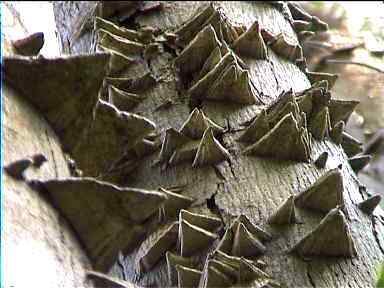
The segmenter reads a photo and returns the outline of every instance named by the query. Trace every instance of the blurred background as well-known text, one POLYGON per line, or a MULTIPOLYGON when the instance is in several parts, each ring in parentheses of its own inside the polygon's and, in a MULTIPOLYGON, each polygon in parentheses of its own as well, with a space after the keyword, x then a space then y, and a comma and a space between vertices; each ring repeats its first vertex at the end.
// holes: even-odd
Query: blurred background
MULTIPOLYGON (((360 103, 348 122, 347 132, 365 144, 363 153, 373 155, 372 160, 358 175, 362 183, 367 186, 371 193, 381 193, 384 197, 384 2, 362 1, 356 2, 334 1, 301 1, 296 3, 309 13, 318 17, 329 25, 329 30, 315 35, 304 42, 303 47, 310 71, 318 71, 339 74, 339 78, 332 90, 332 97, 347 100, 358 100, 360 103)), ((4 1, 2 5, 2 24, 3 54, 7 55, 11 46, 10 41, 22 38, 34 32, 44 32, 45 38, 45 43, 41 51, 42 56, 51 57, 60 54, 54 16, 51 2, 10 2, 4 1)), ((382 204, 384 208, 384 200, 382 204)))
POLYGON ((308 1, 306 2, 295 2, 310 14, 317 16, 329 25, 329 31, 317 34, 306 41, 303 46, 305 56, 310 70, 339 74, 339 78, 332 90, 332 97, 340 99, 361 101, 351 116, 346 128, 347 132, 365 144, 363 154, 369 154, 373 157, 370 162, 358 175, 361 181, 374 193, 381 193, 384 197, 384 2, 344 2, 308 1))

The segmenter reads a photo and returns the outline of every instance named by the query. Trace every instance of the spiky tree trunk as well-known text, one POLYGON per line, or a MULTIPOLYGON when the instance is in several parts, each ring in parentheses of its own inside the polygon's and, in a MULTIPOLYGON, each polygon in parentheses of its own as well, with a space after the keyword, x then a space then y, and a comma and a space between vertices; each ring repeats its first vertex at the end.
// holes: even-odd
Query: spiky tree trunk
POLYGON ((98 178, 55 179, 28 183, 50 193, 55 203, 73 225, 96 268, 139 285, 163 287, 171 285, 209 287, 233 286, 260 287, 266 284, 284 287, 373 287, 376 267, 383 258, 384 234, 382 212, 379 208, 372 212, 380 199, 374 197, 358 205, 370 195, 359 183, 354 172, 365 158, 347 159, 359 152, 359 144, 342 131, 356 103, 331 100, 329 89, 335 80, 333 76, 306 72, 298 39, 311 34, 302 31, 324 29, 322 22, 280 2, 269 3, 245 2, 107 2, 103 4, 63 2, 55 4, 55 14, 64 53, 83 53, 105 51, 112 55, 82 56, 60 60, 40 60, 10 59, 4 63, 9 82, 32 95, 45 95, 45 90, 62 92, 64 101, 28 97, 42 111, 85 176, 98 178), (109 70, 101 86, 104 63, 109 63, 109 70), (49 88, 38 84, 49 77, 49 88), (101 87, 98 101, 93 90, 101 87), (20 70, 32 77, 20 76, 20 70))

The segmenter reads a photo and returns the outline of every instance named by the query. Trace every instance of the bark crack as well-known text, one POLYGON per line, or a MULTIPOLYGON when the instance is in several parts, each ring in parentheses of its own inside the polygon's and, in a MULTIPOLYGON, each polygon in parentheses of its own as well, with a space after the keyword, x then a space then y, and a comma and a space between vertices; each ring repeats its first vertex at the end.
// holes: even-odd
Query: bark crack
POLYGON ((312 287, 316 287, 315 283, 311 275, 309 269, 310 271, 310 265, 307 266, 307 270, 306 274, 310 284, 311 284, 312 287))
POLYGON ((222 183, 218 183, 217 186, 217 188, 215 192, 210 198, 206 199, 206 205, 209 210, 214 214, 218 216, 223 224, 224 226, 225 224, 224 218, 220 209, 215 200, 216 195, 220 189, 220 184, 222 183))
POLYGON ((269 59, 266 61, 271 65, 270 68, 275 80, 277 87, 277 89, 278 91, 280 86, 275 72, 275 67, 273 61, 272 61, 269 59))
POLYGON ((376 219, 374 215, 373 214, 371 218, 372 224, 372 230, 375 240, 377 243, 379 248, 382 253, 383 255, 384 253, 384 248, 380 242, 380 240, 378 236, 378 231, 376 229, 376 219))
POLYGON ((124 264, 124 259, 120 253, 117 260, 117 264, 120 268, 122 272, 122 274, 121 272, 124 281, 128 281, 129 279, 127 274, 126 271, 124 264))
POLYGON ((232 162, 229 160, 227 160, 229 168, 230 168, 231 173, 234 178, 234 179, 238 180, 238 179, 235 173, 234 169, 232 165, 232 162))

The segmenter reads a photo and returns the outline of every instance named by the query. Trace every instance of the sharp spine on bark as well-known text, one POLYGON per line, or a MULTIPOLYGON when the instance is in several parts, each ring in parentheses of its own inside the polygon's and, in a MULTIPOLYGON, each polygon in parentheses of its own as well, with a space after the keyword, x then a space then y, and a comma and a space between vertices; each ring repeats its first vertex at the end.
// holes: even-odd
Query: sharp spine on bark
POLYGON ((98 43, 103 47, 105 47, 115 51, 117 51, 124 55, 138 55, 144 51, 145 47, 145 45, 141 44, 141 43, 129 40, 120 36, 115 35, 108 31, 103 29, 99 29, 97 30, 98 36, 98 43))
POLYGON ((160 153, 159 160, 161 163, 169 160, 169 159, 177 148, 181 147, 189 141, 190 141, 188 137, 185 136, 176 130, 172 128, 168 128, 170 129, 167 129, 160 153))
POLYGON ((216 47, 211 53, 204 63, 198 75, 197 79, 201 79, 218 64, 223 57, 221 50, 221 47, 216 47))
POLYGON ((195 108, 191 113, 180 129, 180 133, 190 138, 195 139, 201 139, 208 128, 212 128, 212 132, 216 135, 220 133, 224 132, 224 129, 204 115, 203 111, 199 110, 200 109, 195 108))
POLYGON ((338 121, 330 131, 330 137, 335 143, 339 145, 342 141, 342 137, 345 126, 345 122, 343 121, 338 121))
POLYGON ((228 151, 215 139, 213 135, 212 128, 207 128, 203 135, 202 139, 200 143, 194 160, 192 166, 194 167, 206 165, 212 165, 230 159, 230 156, 228 151))
POLYGON ((234 224, 238 223, 242 223, 247 229, 252 234, 259 239, 264 242, 269 241, 272 239, 272 235, 258 226, 254 224, 244 215, 240 215, 235 219, 234 224))
POLYGON ((224 253, 236 255, 241 256, 248 256, 249 253, 263 254, 265 251, 265 247, 259 240, 268 241, 271 239, 271 235, 265 231, 258 227, 253 225, 243 214, 235 219, 231 226, 225 232, 223 237, 218 244, 215 251, 219 250, 224 253), (244 249, 244 244, 250 245, 256 247, 256 249, 244 249))
POLYGON ((342 175, 339 169, 335 168, 327 172, 322 176, 313 184, 309 188, 302 192, 298 194, 295 198, 295 203, 297 206, 316 210, 322 212, 327 212, 336 207, 340 205, 344 205, 343 186, 343 180, 342 175))
POLYGON ((184 46, 191 41, 210 17, 216 10, 212 4, 212 2, 201 8, 199 10, 194 17, 193 17, 186 23, 178 29, 175 33, 178 37, 178 44, 184 46))
POLYGON ((179 221, 185 220, 189 223, 193 225, 197 226, 203 229, 211 232, 215 232, 222 224, 221 220, 218 218, 200 214, 194 213, 191 212, 184 209, 180 211, 180 217, 179 221))
POLYGON ((196 158, 196 154, 199 146, 200 141, 198 140, 193 140, 188 142, 184 145, 174 151, 168 162, 168 165, 171 166, 179 164, 179 163, 188 161, 192 162, 196 158))
MULTIPOLYGON (((237 47, 243 49, 244 44, 249 37, 257 37, 254 35, 249 35, 252 31, 242 33, 243 41, 239 38, 239 33, 227 20, 211 3, 206 9, 201 12, 194 18, 196 22, 188 22, 175 33, 179 35, 179 40, 183 43, 183 37, 189 40, 194 37, 176 60, 175 64, 181 71, 182 75, 191 74, 200 71, 198 75, 197 82, 190 88, 189 92, 192 102, 202 98, 209 100, 230 101, 242 104, 254 104, 258 103, 257 95, 250 82, 250 78, 247 70, 241 59, 231 52, 227 46, 233 44, 238 38, 239 40, 237 47), (191 62, 192 57, 195 60, 191 62)), ((256 25, 251 28, 257 28, 256 25)))
POLYGON ((128 40, 136 42, 141 42, 140 35, 137 31, 128 29, 124 27, 119 26, 105 19, 96 16, 94 22, 94 30, 96 31, 102 29, 109 32, 114 35, 117 36, 128 39, 128 40))
POLYGON ((114 86, 127 92, 134 93, 139 93, 148 89, 154 86, 157 82, 157 80, 152 76, 150 72, 147 73, 137 78, 117 77, 109 77, 109 76, 105 78, 106 83, 114 86))
POLYGON ((312 16, 306 12, 300 7, 295 3, 290 3, 289 1, 288 6, 288 7, 294 20, 292 24, 295 28, 295 22, 298 21, 304 21, 311 24, 306 30, 311 30, 317 32, 325 31, 328 30, 328 24, 322 21, 318 18, 316 16, 312 16))
POLYGON ((329 256, 353 257, 357 255, 356 249, 354 243, 346 218, 340 207, 338 207, 329 211, 329 212, 315 229, 308 234, 293 247, 292 251, 302 256, 329 256))
POLYGON ((94 55, 62 57, 52 59, 19 57, 8 58, 4 57, 2 67, 5 78, 5 82, 9 84, 31 102, 46 118, 60 138, 61 142, 66 150, 72 150, 85 131, 92 121, 92 115, 98 100, 98 92, 101 86, 106 73, 107 65, 110 57, 107 53, 100 53, 94 55), (65 114, 65 121, 62 119, 65 114), (60 98, 55 96, 60 94, 60 98), (72 96, 77 94, 77 98, 72 96))
MULTIPOLYGON (((267 108, 266 111, 262 111, 239 139, 241 141, 255 141, 252 145, 248 146, 244 151, 245 154, 250 153, 255 153, 255 155, 281 158, 289 160, 308 161, 309 159, 311 147, 311 140, 307 130, 306 115, 304 111, 300 112, 300 108, 291 90, 281 94, 278 99, 267 108), (281 125, 288 126, 291 135, 297 135, 293 137, 290 135, 290 140, 286 144, 287 151, 281 145, 269 144, 265 145, 265 143, 274 142, 274 137, 284 137, 281 125), (297 153, 291 153, 293 149, 297 153)), ((308 97, 300 97, 302 106, 306 106, 305 110, 309 115, 312 105, 312 100, 308 97)))
POLYGON ((215 164, 229 158, 229 152, 215 139, 214 135, 222 133, 224 129, 205 116, 203 112, 196 108, 191 113, 188 118, 182 126, 179 131, 172 129, 167 130, 162 146, 159 159, 160 163, 167 163, 170 165, 174 165, 184 161, 193 161, 192 167, 204 165, 210 165, 215 164))
POLYGON ((13 41, 11 42, 13 47, 15 50, 16 54, 22 55, 25 56, 34 56, 38 55, 44 44, 44 33, 40 32, 38 32, 27 36, 27 37, 13 41))
POLYGON ((286 38, 283 33, 281 33, 277 35, 272 36, 272 38, 270 38, 270 34, 264 33, 264 35, 269 35, 263 39, 267 42, 267 46, 270 46, 273 51, 277 54, 288 59, 289 60, 294 62, 298 59, 302 59, 303 57, 303 53, 302 48, 299 43, 294 44, 289 42, 286 38))
POLYGON ((219 250, 225 253, 230 254, 232 250, 234 235, 234 231, 233 233, 232 229, 226 229, 226 230, 222 238, 218 244, 216 250, 219 250))
POLYGON ((232 286, 233 283, 230 278, 221 271, 211 265, 210 261, 208 260, 207 260, 204 267, 202 276, 199 283, 199 288, 205 288, 224 287, 228 287, 232 286))
POLYGON ((357 155, 359 156, 355 156, 348 159, 348 161, 352 169, 356 174, 360 172, 370 161, 372 158, 372 156, 368 155, 357 155))
POLYGON ((178 288, 189 287, 197 287, 199 283, 199 281, 202 275, 202 271, 194 269, 189 267, 185 267, 181 265, 176 265, 177 274, 178 282, 178 288))
POLYGON ((288 2, 287 4, 293 18, 293 19, 297 20, 310 21, 312 20, 312 16, 305 11, 294 3, 288 2))
POLYGON ((369 215, 371 215, 375 209, 379 204, 381 200, 381 195, 374 195, 359 203, 358 206, 363 212, 369 215))
POLYGON ((241 35, 235 42, 233 46, 235 51, 242 55, 250 57, 257 59, 267 59, 267 50, 266 45, 262 37, 261 33, 261 29, 258 21, 255 21, 249 28, 246 32, 241 35))
POLYGON ((296 99, 296 101, 298 105, 300 110, 306 113, 307 120, 308 119, 310 119, 311 114, 313 107, 313 100, 312 93, 305 93, 304 95, 300 96, 296 99))
POLYGON ((273 224, 281 225, 288 224, 293 224, 297 222, 296 215, 294 199, 295 197, 292 195, 278 207, 275 213, 268 219, 268 223, 273 224))
POLYGON ((118 288, 128 288, 132 287, 132 284, 130 283, 117 278, 110 277, 109 275, 95 271, 87 270, 85 273, 87 277, 88 278, 92 280, 96 288, 97 287, 101 287, 118 288))
POLYGON ((201 70, 206 60, 214 49, 221 46, 220 42, 217 38, 215 31, 212 25, 208 25, 203 29, 202 29, 175 60, 175 64, 178 68, 182 75, 191 75, 197 71, 201 70))
POLYGON ((105 173, 108 169, 110 162, 114 161, 123 154, 127 143, 121 136, 122 129, 129 138, 129 144, 134 143, 144 137, 155 129, 155 124, 146 118, 133 114, 121 112, 113 106, 99 99, 99 93, 110 57, 109 54, 99 53, 94 55, 62 57, 52 59, 19 57, 15 58, 4 58, 4 69, 6 81, 25 97, 42 113, 59 137, 65 151, 70 153, 79 165, 86 175, 96 176, 105 173), (93 157, 93 153, 97 153, 97 157, 93 157))
POLYGON ((108 270, 117 257, 119 251, 123 251, 123 253, 128 253, 140 243, 140 238, 145 234, 145 228, 140 224, 155 215, 162 203, 167 200, 167 196, 159 192, 126 187, 122 188, 106 182, 98 181, 92 178, 85 178, 70 178, 57 180, 37 181, 40 187, 49 193, 54 203, 68 220, 69 220, 83 243, 96 269, 103 271, 108 270), (110 225, 112 220, 113 225, 110 225))
POLYGON ((207 248, 218 236, 217 235, 199 227, 191 224, 186 221, 180 218, 179 225, 179 240, 180 252, 181 256, 190 256, 202 250, 207 248))
POLYGON ((200 99, 203 100, 224 101, 228 101, 240 104, 247 105, 258 103, 255 92, 252 87, 248 71, 242 68, 234 52, 228 51, 221 59, 204 77, 200 79, 188 90, 192 101, 200 99))
POLYGON ((140 60, 137 59, 139 58, 129 57, 119 52, 103 46, 99 44, 97 44, 96 49, 97 51, 106 52, 111 54, 111 57, 109 61, 108 70, 108 77, 117 77, 120 75, 134 63, 140 60))
POLYGON ((176 246, 178 235, 178 223, 174 221, 171 225, 167 226, 159 231, 155 232, 153 237, 149 237, 142 243, 136 256, 136 271, 139 273, 145 273, 151 271, 153 268, 160 260, 165 254, 169 250, 176 246))
POLYGON ((259 140, 270 130, 270 126, 267 119, 267 113, 265 109, 263 109, 256 117, 251 124, 250 124, 239 138, 238 140, 242 142, 254 142, 259 140))
POLYGON ((317 168, 321 168, 321 169, 325 167, 326 165, 326 161, 327 163, 329 153, 325 151, 326 152, 321 153, 320 155, 314 163, 315 164, 317 168))
POLYGON ((325 106, 313 116, 311 118, 309 126, 310 131, 314 137, 314 138, 318 140, 322 140, 329 135, 330 123, 330 118, 329 111, 327 106, 325 106))
POLYGON ((109 98, 109 102, 115 106, 121 111, 129 111, 133 109, 135 107, 142 101, 143 101, 143 97, 137 94, 126 92, 120 89, 113 86, 114 85, 109 85, 108 90, 109 98))
POLYGON ((187 208, 191 206, 194 201, 194 199, 177 193, 172 192, 163 188, 159 188, 159 191, 166 195, 168 199, 164 202, 163 207, 160 209, 164 210, 164 215, 166 219, 172 219, 177 216, 178 216, 180 212, 187 208))
POLYGON ((363 150, 362 145, 364 144, 363 143, 353 137, 347 133, 348 132, 343 131, 342 136, 342 140, 341 145, 343 148, 348 157, 352 157, 362 152, 363 150))
POLYGON ((126 69, 130 67, 133 63, 139 61, 135 58, 131 57, 129 57, 117 51, 104 47, 103 46, 98 44, 97 47, 97 51, 99 51, 106 52, 111 54, 109 63, 108 72, 108 76, 111 77, 117 77, 123 73, 126 69))
POLYGON ((242 223, 238 223, 236 229, 234 236, 232 250, 231 254, 235 256, 243 256, 248 257, 253 256, 257 256, 265 253, 266 249, 264 245, 255 237, 248 230, 242 223))
MULTIPOLYGON (((136 114, 128 112, 120 111, 114 106, 100 99, 96 108, 96 115, 90 128, 88 129, 87 134, 72 152, 74 158, 87 175, 97 175, 111 170, 111 166, 110 161, 115 161, 120 158, 124 153, 126 156, 126 162, 130 160, 136 160, 142 156, 144 156, 157 150, 157 144, 152 141, 146 141, 145 138, 155 131, 156 126, 153 122, 146 118, 136 114), (125 137, 121 138, 122 132, 125 137), (93 156, 97 153, 97 157, 93 156)), ((122 169, 117 175, 126 174, 131 171, 122 169)))
POLYGON ((340 121, 342 121, 346 124, 347 123, 350 116, 356 107, 359 103, 359 101, 350 101, 331 99, 329 105, 328 104, 331 123, 332 127, 333 126, 340 121))
POLYGON ((176 265, 178 265, 189 268, 194 268, 197 266, 197 262, 191 258, 188 258, 177 255, 169 251, 166 252, 167 271, 169 282, 171 285, 175 285, 177 282, 178 277, 177 276, 177 272, 175 268, 176 265))
POLYGON ((338 75, 321 72, 316 72, 306 71, 306 74, 311 83, 312 84, 319 81, 323 81, 324 80, 328 82, 328 89, 331 89, 334 85, 338 77, 338 75))
POLYGON ((258 267, 259 263, 247 259, 243 257, 230 256, 220 251, 215 251, 207 257, 206 263, 213 266, 218 270, 229 276, 233 283, 234 284, 244 284, 253 281, 257 279, 266 279, 270 277, 268 274, 263 271, 258 267))
POLYGON ((310 158, 310 151, 309 140, 307 139, 308 135, 305 135, 306 129, 302 130, 298 127, 298 124, 293 114, 289 113, 282 118, 268 133, 255 143, 247 147, 243 152, 244 154, 278 158, 278 159, 302 161, 307 162, 310 158), (281 139, 287 139, 282 144, 281 139), (291 135, 288 139, 287 135, 291 135))
POLYGON ((211 259, 206 261, 209 261, 208 265, 210 265, 219 271, 220 271, 230 278, 233 284, 234 283, 236 282, 237 278, 238 274, 237 276, 238 271, 233 267, 224 262, 220 261, 216 259, 211 259))

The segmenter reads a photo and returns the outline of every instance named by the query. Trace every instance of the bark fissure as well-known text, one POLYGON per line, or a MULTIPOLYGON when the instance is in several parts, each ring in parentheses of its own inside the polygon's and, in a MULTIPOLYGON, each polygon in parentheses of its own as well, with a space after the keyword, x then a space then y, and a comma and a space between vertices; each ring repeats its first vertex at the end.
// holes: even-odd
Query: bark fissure
POLYGON ((274 64, 274 62, 269 59, 268 60, 269 65, 270 63, 270 68, 273 76, 276 83, 277 88, 279 91, 279 87, 280 87, 278 79, 276 75, 274 64))
POLYGON ((310 284, 312 287, 317 287, 311 275, 310 268, 311 267, 310 264, 307 266, 307 272, 306 274, 310 284))
POLYGON ((376 221, 375 215, 373 215, 369 218, 371 218, 372 228, 372 232, 374 236, 376 242, 378 246, 381 251, 381 252, 384 256, 384 249, 383 245, 380 240, 378 236, 379 231, 378 233, 377 229, 378 229, 376 221))

